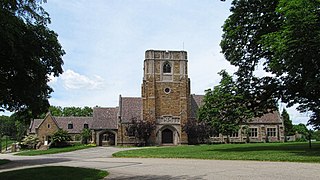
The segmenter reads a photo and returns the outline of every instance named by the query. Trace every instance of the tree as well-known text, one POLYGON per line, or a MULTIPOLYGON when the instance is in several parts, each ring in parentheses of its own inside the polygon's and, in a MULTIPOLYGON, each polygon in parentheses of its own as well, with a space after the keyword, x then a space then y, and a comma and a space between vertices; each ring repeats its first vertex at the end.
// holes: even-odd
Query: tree
POLYGON ((293 130, 292 120, 291 122, 290 117, 285 108, 284 108, 281 114, 281 115, 283 119, 284 129, 284 133, 285 137, 288 136, 293 135, 296 133, 293 130))
POLYGON ((293 125, 293 131, 305 136, 307 136, 309 132, 305 124, 300 123, 297 125, 293 125))
POLYGON ((68 141, 71 141, 72 140, 70 135, 69 135, 67 131, 60 129, 58 131, 53 134, 52 138, 52 142, 54 146, 59 147, 63 147, 68 145, 68 141))
POLYGON ((249 108, 251 104, 246 104, 245 98, 238 89, 235 83, 230 75, 226 71, 222 70, 219 74, 222 78, 219 85, 215 86, 213 90, 209 89, 206 92, 203 102, 204 102, 203 106, 199 108, 199 119, 212 125, 213 129, 222 134, 228 136, 227 140, 229 143, 229 135, 238 131, 241 123, 244 123, 251 119, 254 115, 253 111, 249 108))
POLYGON ((132 118, 131 121, 130 125, 127 127, 126 131, 129 132, 133 132, 134 135, 139 141, 140 139, 139 146, 144 145, 148 146, 149 144, 149 139, 156 127, 155 123, 150 121, 140 120, 135 119, 137 118, 132 118))
POLYGON ((84 128, 81 133, 82 141, 82 143, 87 144, 88 144, 88 140, 90 139, 91 135, 91 130, 87 128, 84 128))
POLYGON ((316 139, 316 141, 320 141, 320 130, 317 130, 313 132, 312 137, 314 139, 316 139))
POLYGON ((47 25, 50 21, 49 15, 41 6, 42 0, 12 0, 8 1, 0 1, 0 28, 0 57, 1 61, 0 66, 0 110, 16 111, 28 113, 31 112, 32 118, 48 110, 49 104, 48 99, 53 89, 47 85, 50 79, 49 76, 58 76, 63 72, 62 68, 63 62, 62 57, 65 53, 58 41, 56 33, 48 28, 47 25))
POLYGON ((0 136, 3 135, 7 135, 11 137, 15 138, 17 132, 15 124, 15 121, 12 121, 10 117, 8 116, 0 116, 0 136))
POLYGON ((71 116, 80 116, 89 117, 93 115, 93 109, 89 107, 83 107, 85 108, 77 107, 64 107, 62 111, 62 116, 68 117, 71 116))
MULTIPOLYGON (((53 116, 58 116, 59 117, 63 116, 63 108, 59 106, 51 106, 50 105, 49 110, 53 116)), ((46 115, 46 113, 44 113, 42 118, 44 118, 46 115)))
POLYGON ((272 99, 276 98, 287 104, 290 107, 295 104, 299 104, 297 109, 301 112, 311 111, 313 113, 308 122, 316 128, 320 128, 320 58, 320 49, 318 48, 320 44, 320 1, 311 0, 259 0, 255 1, 239 0, 232 0, 231 14, 225 22, 223 28, 224 34, 220 45, 227 60, 233 65, 238 67, 237 71, 239 86, 245 93, 249 99, 256 99, 257 103, 252 104, 260 109, 264 109, 273 104, 268 104, 268 99, 272 99), (264 70, 269 75, 262 77, 256 77, 254 74, 258 64, 263 64, 264 70))
POLYGON ((28 126, 28 124, 27 126, 29 120, 30 114, 29 114, 18 112, 14 113, 10 116, 10 121, 14 123, 14 127, 16 131, 16 133, 14 138, 19 142, 21 141, 26 134, 28 126))
MULTIPOLYGON (((51 106, 50 105, 49 110, 53 116, 66 117, 74 116, 77 117, 89 117, 93 116, 93 109, 90 107, 84 106, 86 107, 80 108, 82 107, 65 107, 63 108, 59 106, 51 106)), ((40 118, 44 118, 46 115, 46 113, 44 113, 39 116, 40 118)))

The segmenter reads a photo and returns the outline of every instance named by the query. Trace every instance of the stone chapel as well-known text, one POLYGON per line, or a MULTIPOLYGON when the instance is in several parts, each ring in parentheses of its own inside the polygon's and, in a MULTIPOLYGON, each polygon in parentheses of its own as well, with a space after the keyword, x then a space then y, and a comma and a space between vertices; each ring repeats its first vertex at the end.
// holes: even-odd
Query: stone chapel
MULTIPOLYGON (((190 94, 190 80, 188 76, 188 56, 186 51, 177 51, 147 50, 145 53, 141 91, 141 97, 119 97, 119 107, 104 108, 98 107, 93 108, 93 117, 54 117, 49 112, 44 119, 34 119, 31 123, 29 129, 29 134, 35 134, 39 137, 43 144, 48 144, 53 133, 60 128, 68 131, 76 142, 82 128, 87 128, 91 129, 92 135, 92 142, 98 145, 128 145, 137 143, 137 141, 131 133, 127 131, 133 118, 139 120, 152 121, 156 123, 156 128, 150 139, 150 143, 154 145, 170 145, 188 144, 187 134, 182 129, 188 120, 195 120, 197 117, 197 110, 201 105, 204 95, 198 95, 190 94)), ((277 111, 258 118, 255 118, 247 124, 250 129, 250 142, 280 142, 284 140, 282 119, 277 111)), ((247 136, 242 134, 241 128, 238 133, 236 133, 230 137, 231 142, 246 142, 247 136)), ((224 142, 226 137, 220 135, 210 138, 214 142, 224 142)))

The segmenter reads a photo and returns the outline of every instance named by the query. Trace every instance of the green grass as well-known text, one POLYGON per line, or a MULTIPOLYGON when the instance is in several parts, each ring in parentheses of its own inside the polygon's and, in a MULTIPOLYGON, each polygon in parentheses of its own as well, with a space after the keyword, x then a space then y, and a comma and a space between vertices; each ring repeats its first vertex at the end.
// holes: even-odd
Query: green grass
MULTIPOLYGON (((4 137, 1 142, 2 151, 3 150, 5 150, 6 146, 6 141, 4 137)), ((15 143, 16 141, 8 139, 7 142, 7 146, 8 148, 11 147, 12 143, 15 143)))
POLYGON ((23 151, 16 154, 14 155, 25 156, 32 156, 39 155, 52 154, 56 154, 58 153, 69 152, 84 149, 90 148, 96 146, 88 145, 75 145, 77 146, 72 146, 61 148, 51 148, 47 150, 37 150, 23 151))
POLYGON ((161 147, 149 148, 145 148, 134 150, 123 151, 113 154, 114 157, 127 157, 150 158, 181 158, 204 159, 229 160, 246 160, 269 161, 278 161, 301 162, 307 162, 320 163, 320 143, 312 143, 312 149, 309 150, 308 143, 268 143, 246 144, 228 144, 208 145, 186 146, 161 147))
POLYGON ((10 162, 10 160, 2 159, 0 159, 0 165, 2 165, 10 162))
POLYGON ((48 167, 31 168, 12 171, 11 171, 0 173, 0 176, 1 180, 11 180, 15 179, 34 180, 40 180, 44 179, 49 180, 81 180, 85 179, 88 180, 92 180, 101 179, 108 175, 108 172, 100 170, 95 169, 79 168, 75 167, 53 166, 46 166, 48 167))

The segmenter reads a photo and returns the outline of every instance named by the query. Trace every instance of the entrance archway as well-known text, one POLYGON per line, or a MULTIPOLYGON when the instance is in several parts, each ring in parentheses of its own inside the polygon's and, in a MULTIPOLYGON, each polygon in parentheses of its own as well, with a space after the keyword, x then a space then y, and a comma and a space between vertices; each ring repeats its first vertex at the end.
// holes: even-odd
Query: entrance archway
POLYGON ((171 131, 171 130, 167 128, 168 129, 164 129, 161 133, 162 140, 162 144, 173 144, 173 131, 171 131))
POLYGON ((103 131, 97 134, 98 138, 97 144, 100 146, 112 146, 116 145, 116 133, 115 133, 112 131, 103 131))

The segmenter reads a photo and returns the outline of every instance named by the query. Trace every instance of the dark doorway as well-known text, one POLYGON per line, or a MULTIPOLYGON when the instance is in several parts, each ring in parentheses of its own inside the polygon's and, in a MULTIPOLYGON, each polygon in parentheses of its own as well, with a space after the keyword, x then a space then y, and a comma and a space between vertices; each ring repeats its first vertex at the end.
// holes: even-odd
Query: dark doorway
POLYGON ((162 132, 162 144, 167 144, 171 143, 172 145, 173 141, 173 133, 172 131, 168 129, 164 129, 162 132))
POLYGON ((114 134, 110 132, 107 132, 100 134, 99 141, 98 145, 101 146, 114 146, 115 144, 115 134, 114 134))
POLYGON ((46 141, 47 139, 47 145, 49 145, 50 144, 52 139, 51 136, 47 136, 46 139, 47 137, 46 141))

